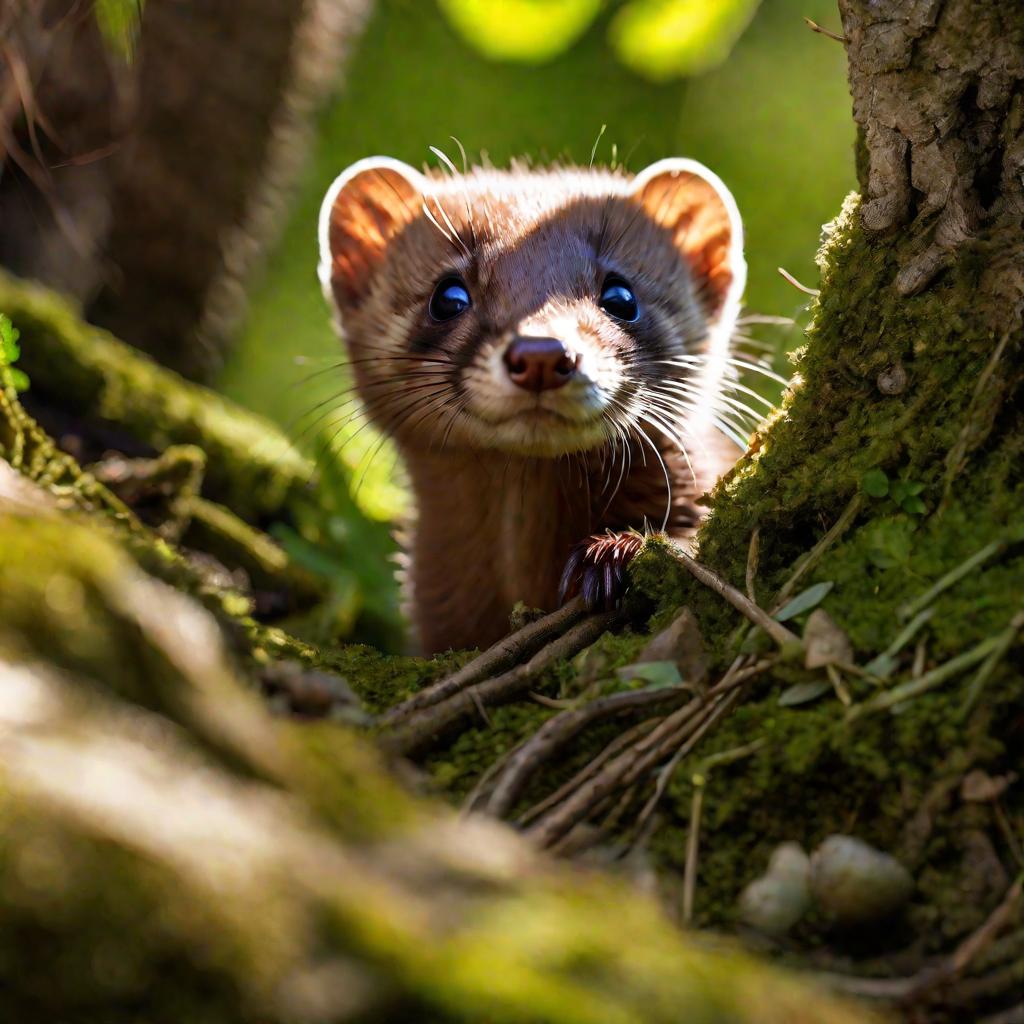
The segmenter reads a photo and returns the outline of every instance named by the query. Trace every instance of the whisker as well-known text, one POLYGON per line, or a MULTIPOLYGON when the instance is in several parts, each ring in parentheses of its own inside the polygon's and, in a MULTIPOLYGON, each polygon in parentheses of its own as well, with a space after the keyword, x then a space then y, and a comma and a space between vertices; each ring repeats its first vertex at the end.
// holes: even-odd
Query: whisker
POLYGON ((472 260, 472 253, 459 234, 446 211, 440 201, 439 196, 431 196, 438 211, 460 247, 467 258, 472 260))
MULTIPOLYGON (((688 387, 684 382, 675 382, 670 386, 677 391, 683 391, 703 400, 696 407, 701 408, 707 405, 713 407, 718 403, 723 403, 738 412, 750 417, 754 423, 759 423, 764 416, 741 401, 726 394, 709 394, 700 389, 688 387)), ((769 410, 774 408, 769 403, 769 410)))
MULTIPOLYGON (((643 430, 638 424, 634 424, 633 429, 637 431, 642 439, 647 443, 656 457, 661 467, 666 485, 667 496, 665 514, 662 523, 661 532, 665 532, 671 514, 672 500, 672 492, 670 476, 661 455, 656 446, 643 430)), ((641 417, 643 420, 647 417, 641 417)))
POLYGON ((727 356, 689 355, 684 355, 662 360, 655 360, 656 363, 690 368, 697 367, 714 359, 735 367, 761 374, 784 386, 788 386, 790 381, 764 366, 749 361, 727 356))

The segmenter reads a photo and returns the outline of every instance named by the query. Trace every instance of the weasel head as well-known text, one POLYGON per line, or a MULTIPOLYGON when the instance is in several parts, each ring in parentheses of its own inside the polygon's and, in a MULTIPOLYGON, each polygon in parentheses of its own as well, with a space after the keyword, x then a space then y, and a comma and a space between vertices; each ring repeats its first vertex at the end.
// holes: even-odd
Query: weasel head
POLYGON ((475 170, 445 178, 429 176, 393 159, 372 157, 348 168, 328 190, 320 218, 320 278, 341 322, 361 397, 374 421, 406 449, 496 450, 546 458, 608 446, 655 430, 679 438, 709 422, 745 280, 741 224, 733 197, 715 175, 690 159, 661 160, 634 177, 600 169, 475 170))

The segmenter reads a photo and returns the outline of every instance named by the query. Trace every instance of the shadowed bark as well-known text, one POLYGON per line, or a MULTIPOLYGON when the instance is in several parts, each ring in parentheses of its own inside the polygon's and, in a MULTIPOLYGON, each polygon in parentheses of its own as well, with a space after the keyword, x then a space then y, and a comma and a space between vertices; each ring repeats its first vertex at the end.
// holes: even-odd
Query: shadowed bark
POLYGON ((148 0, 133 61, 110 51, 97 26, 93 4, 54 0, 17 0, 0 15, 7 42, 0 63, 0 161, 0 261, 15 272, 38 279, 84 302, 91 318, 189 377, 207 379, 219 366, 244 309, 246 289, 276 233, 310 143, 313 114, 328 89, 339 80, 347 53, 369 10, 369 0, 266 0, 261 4, 148 0))

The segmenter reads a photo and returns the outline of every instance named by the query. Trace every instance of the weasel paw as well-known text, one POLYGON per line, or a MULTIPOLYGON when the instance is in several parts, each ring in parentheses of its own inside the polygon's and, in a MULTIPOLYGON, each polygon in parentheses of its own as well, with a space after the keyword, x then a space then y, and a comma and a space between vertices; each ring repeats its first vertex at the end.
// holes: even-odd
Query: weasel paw
POLYGON ((619 604, 627 584, 626 566, 641 552, 645 538, 637 532, 609 532, 592 535, 574 546, 563 570, 559 591, 560 603, 580 592, 589 610, 611 610, 619 604))

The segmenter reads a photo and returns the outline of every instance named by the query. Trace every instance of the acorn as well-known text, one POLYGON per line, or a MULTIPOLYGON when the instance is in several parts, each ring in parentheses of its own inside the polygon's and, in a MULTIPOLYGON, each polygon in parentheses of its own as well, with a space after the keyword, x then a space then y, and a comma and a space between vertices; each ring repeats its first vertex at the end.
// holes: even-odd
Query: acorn
POLYGON ((859 925, 887 918, 904 906, 914 890, 914 883, 908 871, 893 857, 852 836, 832 834, 812 854, 810 860, 810 892, 820 909, 836 923, 843 925, 859 925))

